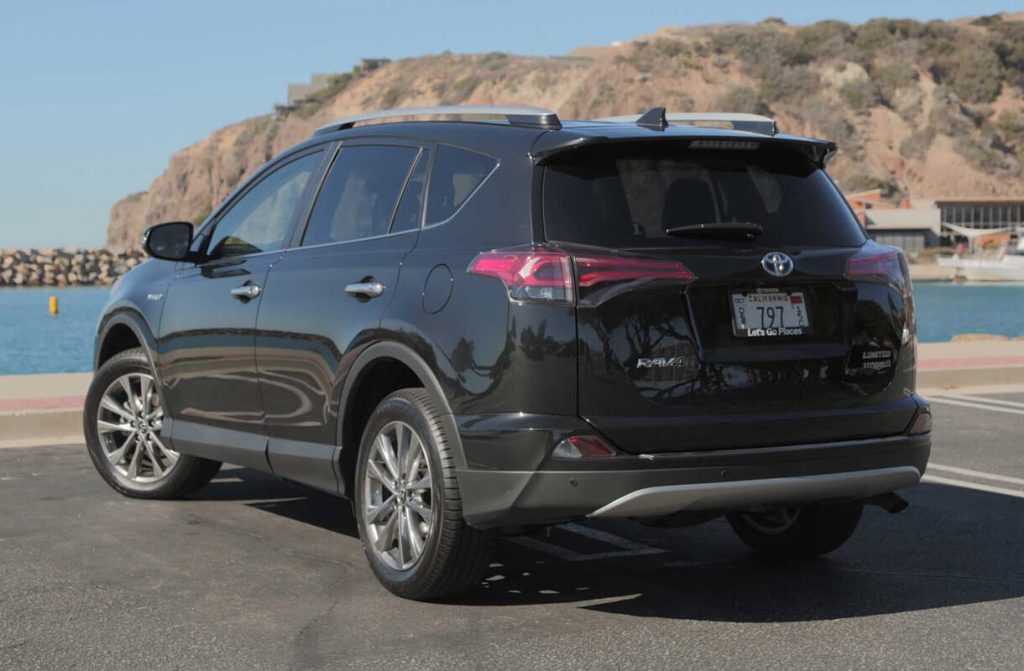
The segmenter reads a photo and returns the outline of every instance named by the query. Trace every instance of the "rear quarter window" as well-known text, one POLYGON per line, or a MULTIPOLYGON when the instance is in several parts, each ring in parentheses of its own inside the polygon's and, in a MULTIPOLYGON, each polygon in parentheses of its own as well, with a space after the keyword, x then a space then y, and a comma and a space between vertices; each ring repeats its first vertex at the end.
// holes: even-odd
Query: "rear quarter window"
POLYGON ((669 228, 697 224, 753 222, 764 229, 755 244, 767 246, 858 246, 866 240, 863 231, 827 174, 795 151, 774 149, 693 151, 678 146, 632 147, 581 152, 569 162, 552 165, 545 169, 543 194, 545 233, 548 239, 611 247, 691 246, 708 243, 691 237, 675 237, 665 232, 669 228))
POLYGON ((489 156, 475 152, 441 144, 437 149, 429 184, 426 221, 427 225, 440 223, 452 217, 476 191, 497 165, 497 161, 489 156))

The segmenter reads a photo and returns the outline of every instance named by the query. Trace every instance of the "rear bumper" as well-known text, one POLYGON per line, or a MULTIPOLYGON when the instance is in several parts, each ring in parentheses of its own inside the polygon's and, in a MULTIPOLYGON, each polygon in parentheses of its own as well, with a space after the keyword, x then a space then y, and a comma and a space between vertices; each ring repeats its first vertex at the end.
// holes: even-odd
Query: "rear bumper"
POLYGON ((930 451, 930 434, 801 445, 698 453, 660 454, 643 458, 632 456, 556 464, 561 470, 488 470, 468 468, 457 471, 463 502, 463 513, 469 525, 482 528, 512 525, 551 524, 582 517, 638 517, 663 515, 681 511, 725 511, 759 505, 802 504, 827 500, 857 500, 917 484, 926 467, 930 451))
POLYGON ((913 466, 898 466, 860 471, 712 483, 682 484, 650 487, 634 491, 615 500, 590 514, 589 517, 635 517, 665 515, 684 510, 727 510, 731 508, 802 502, 836 498, 861 499, 918 484, 922 474, 913 466))

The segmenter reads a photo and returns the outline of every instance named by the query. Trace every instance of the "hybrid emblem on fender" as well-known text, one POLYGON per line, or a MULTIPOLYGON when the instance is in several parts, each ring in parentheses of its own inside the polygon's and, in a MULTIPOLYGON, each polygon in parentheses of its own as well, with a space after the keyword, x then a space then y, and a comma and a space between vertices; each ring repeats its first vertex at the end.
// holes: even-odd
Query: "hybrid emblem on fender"
POLYGON ((682 367, 686 366, 686 358, 681 356, 674 356, 676 357, 638 358, 636 368, 659 368, 682 367))
POLYGON ((762 268, 771 275, 778 277, 784 277, 790 274, 794 267, 794 263, 790 256, 782 252, 773 251, 764 255, 761 261, 762 268))

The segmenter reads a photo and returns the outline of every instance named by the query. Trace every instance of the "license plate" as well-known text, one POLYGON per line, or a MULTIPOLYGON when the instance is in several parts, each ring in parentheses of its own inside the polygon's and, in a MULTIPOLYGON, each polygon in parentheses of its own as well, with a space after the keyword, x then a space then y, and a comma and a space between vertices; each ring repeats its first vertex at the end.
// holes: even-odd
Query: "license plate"
POLYGON ((809 314, 803 291, 784 291, 772 289, 761 289, 754 293, 731 293, 734 334, 738 337, 767 337, 800 336, 809 331, 809 314))

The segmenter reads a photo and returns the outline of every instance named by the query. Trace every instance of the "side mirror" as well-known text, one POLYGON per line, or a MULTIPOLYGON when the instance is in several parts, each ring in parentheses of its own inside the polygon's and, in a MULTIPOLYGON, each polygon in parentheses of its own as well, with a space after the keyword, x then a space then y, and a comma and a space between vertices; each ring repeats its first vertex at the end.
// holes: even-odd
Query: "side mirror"
POLYGON ((143 235, 142 244, 146 253, 154 258, 175 261, 187 260, 191 257, 190 250, 193 239, 193 225, 188 222, 169 222, 155 225, 147 228, 143 235))

